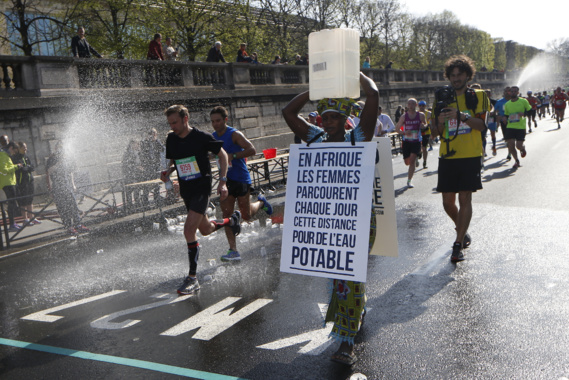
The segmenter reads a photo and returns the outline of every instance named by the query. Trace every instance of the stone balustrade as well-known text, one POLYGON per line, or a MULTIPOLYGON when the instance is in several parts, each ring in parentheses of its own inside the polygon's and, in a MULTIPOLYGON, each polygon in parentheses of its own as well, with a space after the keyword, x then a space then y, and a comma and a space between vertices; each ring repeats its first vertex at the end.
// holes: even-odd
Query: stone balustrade
MULTIPOLYGON (((39 96, 54 94, 62 95, 68 90, 101 89, 155 88, 159 87, 180 88, 203 88, 229 90, 235 90, 267 85, 308 85, 308 67, 288 65, 257 65, 246 63, 215 63, 203 62, 91 59, 38 56, 32 57, 0 56, 0 97, 39 96)), ((447 83, 442 71, 375 69, 363 69, 363 72, 381 86, 408 88, 414 86, 439 86, 447 83)), ((478 72, 475 80, 479 82, 504 82, 505 74, 501 72, 478 72)))

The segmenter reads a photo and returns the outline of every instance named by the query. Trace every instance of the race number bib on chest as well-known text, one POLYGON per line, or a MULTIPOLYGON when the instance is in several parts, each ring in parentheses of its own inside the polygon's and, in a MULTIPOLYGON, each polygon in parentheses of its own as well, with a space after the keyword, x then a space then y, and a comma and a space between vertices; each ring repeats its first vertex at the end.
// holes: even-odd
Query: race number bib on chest
POLYGON ((199 169, 195 156, 190 157, 176 160, 175 161, 176 167, 178 172, 179 180, 183 181, 187 181, 195 179, 201 177, 202 175, 199 169))
POLYGON ((451 136, 455 134, 457 129, 457 124, 458 126, 458 135, 471 133, 471 129, 466 123, 460 122, 460 124, 458 124, 456 119, 451 119, 449 120, 448 121, 448 130, 449 136, 451 136))
POLYGON ((520 117, 518 113, 514 114, 510 114, 508 119, 510 123, 520 122, 520 117))
POLYGON ((418 140, 419 131, 417 130, 406 130, 405 132, 405 136, 407 140, 414 141, 418 140))

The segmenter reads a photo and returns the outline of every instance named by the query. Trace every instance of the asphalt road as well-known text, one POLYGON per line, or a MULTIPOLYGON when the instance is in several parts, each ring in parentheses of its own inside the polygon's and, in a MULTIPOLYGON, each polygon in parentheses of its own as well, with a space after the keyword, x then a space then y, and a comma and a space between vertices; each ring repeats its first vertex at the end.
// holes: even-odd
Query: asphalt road
POLYGON ((326 337, 331 328, 323 326, 323 314, 328 300, 326 279, 279 273, 280 227, 246 227, 238 241, 243 258, 241 263, 223 264, 219 259, 228 246, 222 233, 201 239, 199 277, 203 288, 195 296, 179 297, 174 293, 188 267, 183 236, 169 231, 138 234, 133 231, 105 237, 84 237, 0 260, 0 378, 5 379, 105 379, 130 378, 153 379, 189 377, 207 379, 351 379, 363 374, 369 379, 468 379, 476 378, 551 379, 569 378, 569 324, 567 320, 569 293, 567 239, 569 235, 569 172, 564 154, 565 144, 569 144, 569 122, 565 121, 559 131, 551 119, 539 122, 539 126, 526 140, 528 154, 517 171, 511 168, 500 135, 498 155, 486 158, 482 190, 473 195, 474 215, 471 225, 472 246, 466 252, 467 260, 456 265, 448 261, 455 230, 442 209, 440 194, 435 193, 437 148, 429 155, 429 167, 416 172, 413 189, 406 189, 406 170, 400 156, 394 158, 399 258, 370 257, 367 286, 369 311, 356 350, 359 361, 350 369, 329 361, 337 345, 326 337))

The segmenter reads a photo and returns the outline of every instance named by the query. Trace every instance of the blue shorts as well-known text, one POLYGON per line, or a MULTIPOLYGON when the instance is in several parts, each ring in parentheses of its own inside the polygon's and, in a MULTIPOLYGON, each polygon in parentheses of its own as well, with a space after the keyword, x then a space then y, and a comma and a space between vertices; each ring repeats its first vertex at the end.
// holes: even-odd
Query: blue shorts
POLYGON ((497 131, 497 123, 495 122, 491 123, 488 123, 488 129, 491 131, 495 131, 493 132, 497 131))

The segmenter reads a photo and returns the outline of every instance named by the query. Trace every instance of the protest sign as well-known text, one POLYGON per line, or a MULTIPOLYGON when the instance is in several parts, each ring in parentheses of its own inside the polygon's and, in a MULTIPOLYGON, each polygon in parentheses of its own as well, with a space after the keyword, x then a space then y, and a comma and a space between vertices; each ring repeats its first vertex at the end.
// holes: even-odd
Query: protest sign
POLYGON ((378 151, 373 188, 373 207, 375 219, 372 219, 372 229, 375 228, 375 240, 369 254, 394 257, 398 257, 398 242, 395 203, 394 181, 392 164, 391 139, 386 137, 376 137, 372 140, 376 142, 378 151))
POLYGON ((290 148, 281 259, 281 271, 314 276, 365 282, 366 278, 369 247, 370 223, 376 152, 376 142, 360 142, 353 145, 349 143, 317 143, 309 146, 296 144, 290 148))

